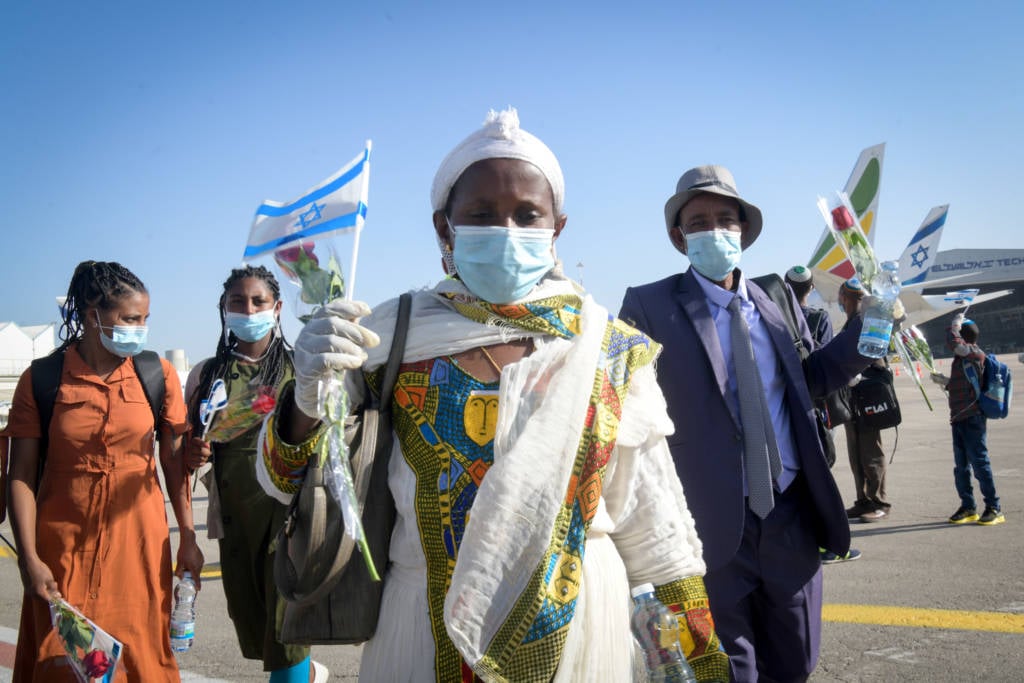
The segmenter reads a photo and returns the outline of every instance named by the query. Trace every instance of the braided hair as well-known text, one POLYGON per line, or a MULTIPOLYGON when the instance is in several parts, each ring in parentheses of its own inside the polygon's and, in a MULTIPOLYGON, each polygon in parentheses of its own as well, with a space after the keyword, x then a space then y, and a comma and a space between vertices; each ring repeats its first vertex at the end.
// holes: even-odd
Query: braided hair
MULTIPOLYGON (((204 365, 195 391, 189 399, 189 412, 195 433, 202 433, 199 404, 208 394, 214 380, 225 375, 232 360, 232 352, 237 346, 239 339, 225 326, 227 295, 235 284, 246 278, 258 279, 265 283, 272 295, 275 303, 280 301, 280 286, 273 274, 263 266, 248 265, 242 268, 233 269, 223 284, 223 289, 218 305, 222 332, 219 338, 215 356, 204 365)), ((257 386, 270 386, 276 390, 291 365, 292 348, 278 328, 271 332, 273 337, 260 362, 259 370, 252 381, 257 386)))
POLYGON ((84 331, 85 310, 91 307, 98 307, 106 311, 114 308, 118 301, 131 294, 148 294, 147 289, 140 279, 125 267, 116 262, 100 262, 88 260, 79 263, 73 274, 62 310, 62 322, 59 332, 59 338, 63 341, 57 351, 64 351, 72 344, 82 339, 84 331))

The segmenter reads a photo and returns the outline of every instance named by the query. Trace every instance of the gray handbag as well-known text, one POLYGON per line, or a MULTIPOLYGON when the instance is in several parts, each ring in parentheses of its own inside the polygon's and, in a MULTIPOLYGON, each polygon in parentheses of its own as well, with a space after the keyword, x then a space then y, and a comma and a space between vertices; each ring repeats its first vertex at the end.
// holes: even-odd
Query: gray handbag
POLYGON ((356 493, 360 504, 362 523, 373 561, 382 579, 374 582, 368 571, 353 540, 344 532, 342 514, 337 502, 326 488, 324 468, 314 463, 310 464, 300 489, 290 504, 285 522, 277 537, 274 561, 274 578, 277 588, 286 601, 279 637, 280 642, 295 644, 357 644, 370 639, 376 630, 391 537, 396 513, 387 478, 388 464, 393 442, 390 408, 393 390, 404 351, 411 309, 411 293, 400 296, 394 337, 378 395, 365 385, 365 403, 350 415, 345 427, 356 493))

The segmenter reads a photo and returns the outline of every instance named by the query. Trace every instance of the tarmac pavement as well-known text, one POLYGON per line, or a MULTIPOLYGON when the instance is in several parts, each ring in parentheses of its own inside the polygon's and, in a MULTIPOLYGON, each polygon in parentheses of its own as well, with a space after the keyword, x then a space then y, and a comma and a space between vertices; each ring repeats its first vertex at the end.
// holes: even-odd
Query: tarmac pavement
MULTIPOLYGON (((1024 549, 1024 367, 1015 359, 1005 358, 1019 381, 1009 419, 989 422, 988 441, 996 484, 1007 522, 999 526, 951 525, 945 521, 960 503, 953 487, 951 438, 944 393, 926 378, 924 388, 935 409, 930 412, 918 389, 902 367, 896 384, 904 419, 899 429, 882 432, 886 452, 895 454, 886 480, 893 513, 882 522, 851 524, 854 546, 864 553, 860 560, 824 566, 825 609, 820 662, 810 680, 815 683, 853 682, 1024 681, 1024 571, 1020 562, 1024 549)), ((202 542, 207 564, 198 601, 197 638, 192 650, 179 656, 184 681, 221 681, 242 682, 267 680, 260 663, 241 659, 220 583, 217 544, 204 538, 202 542)), ((9 682, 22 590, 15 561, 5 547, 0 550, 0 644, 0 683, 9 682)), ((313 657, 330 668, 332 682, 357 679, 359 648, 351 646, 314 646, 313 657)), ((841 427, 836 434, 838 459, 833 471, 848 506, 852 501, 853 486, 841 427)), ((205 521, 205 499, 196 499, 196 521, 205 521)), ((0 532, 10 539, 9 524, 3 523, 0 532)), ((949 374, 947 360, 940 369, 949 374)))

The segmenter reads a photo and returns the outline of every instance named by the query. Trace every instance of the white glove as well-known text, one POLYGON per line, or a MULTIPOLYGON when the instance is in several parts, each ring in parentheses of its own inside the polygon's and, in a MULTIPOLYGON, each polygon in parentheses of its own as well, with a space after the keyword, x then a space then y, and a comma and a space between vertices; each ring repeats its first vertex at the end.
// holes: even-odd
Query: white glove
POLYGON ((958 330, 962 327, 963 322, 965 318, 964 314, 962 312, 958 312, 953 316, 951 323, 951 328, 958 330))
POLYGON ((376 346, 381 342, 376 334, 354 321, 370 313, 370 309, 365 303, 356 301, 335 300, 322 307, 300 332, 294 346, 295 390, 294 394, 297 407, 310 418, 318 419, 318 387, 321 379, 327 379, 342 371, 360 368, 368 356, 364 349, 376 346))

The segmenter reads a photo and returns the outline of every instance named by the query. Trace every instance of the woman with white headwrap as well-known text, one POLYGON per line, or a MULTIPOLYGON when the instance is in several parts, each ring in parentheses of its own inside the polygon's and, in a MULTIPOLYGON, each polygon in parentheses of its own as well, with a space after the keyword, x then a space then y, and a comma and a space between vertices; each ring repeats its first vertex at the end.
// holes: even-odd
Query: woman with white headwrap
MULTIPOLYGON (((448 277, 430 290, 415 292, 408 341, 391 405, 396 439, 388 477, 398 512, 377 633, 362 651, 361 679, 369 681, 551 681, 630 680, 640 665, 630 633, 630 586, 648 582, 679 617, 684 649, 700 680, 726 680, 729 666, 715 635, 703 583, 702 549, 664 438, 673 430, 652 367, 660 346, 610 315, 563 274, 552 245, 565 225, 563 177, 557 159, 541 141, 521 129, 512 109, 489 115, 482 129, 465 138, 441 163, 431 191, 434 224, 448 277)), ((290 459, 317 434, 316 382, 330 371, 350 370, 346 384, 357 405, 362 383, 354 372, 375 373, 387 360, 398 302, 391 299, 371 313, 363 303, 336 302, 304 328, 296 341, 294 401, 285 399, 269 432, 268 457, 290 459)), ((276 495, 286 497, 295 491, 281 483, 276 495)))

